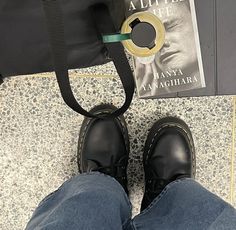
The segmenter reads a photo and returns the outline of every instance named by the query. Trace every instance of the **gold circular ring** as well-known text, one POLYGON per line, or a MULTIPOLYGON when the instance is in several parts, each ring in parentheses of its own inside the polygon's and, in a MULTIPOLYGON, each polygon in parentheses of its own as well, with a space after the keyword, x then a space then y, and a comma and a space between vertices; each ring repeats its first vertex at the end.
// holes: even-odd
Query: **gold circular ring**
POLYGON ((157 36, 156 35, 155 43, 155 47, 151 49, 145 47, 139 47, 133 43, 131 39, 129 40, 122 41, 122 42, 124 46, 130 54, 131 54, 138 57, 146 57, 151 56, 155 54, 161 49, 164 44, 165 40, 165 28, 163 24, 159 18, 155 15, 149 12, 138 12, 128 17, 122 26, 121 31, 122 34, 131 33, 132 29, 129 25, 136 19, 138 18, 141 22, 145 22, 149 23, 155 28, 157 36))

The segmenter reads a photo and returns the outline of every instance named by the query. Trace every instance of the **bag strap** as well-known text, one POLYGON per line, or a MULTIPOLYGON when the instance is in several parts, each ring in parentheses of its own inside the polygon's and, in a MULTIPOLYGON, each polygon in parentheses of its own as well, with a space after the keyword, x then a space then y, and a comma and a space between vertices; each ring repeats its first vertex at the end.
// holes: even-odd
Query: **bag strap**
MULTIPOLYGON (((74 96, 71 87, 69 78, 67 58, 67 49, 65 40, 65 36, 63 18, 62 10, 60 4, 58 0, 42 0, 47 21, 48 28, 53 57, 54 59, 55 71, 61 94, 66 104, 70 107, 75 111, 85 116, 90 117, 99 117, 90 113, 82 108, 77 101, 74 96)), ((124 88, 126 96, 125 102, 121 108, 106 116, 109 117, 116 117, 124 113, 129 107, 132 101, 135 86, 132 71, 129 64, 125 54, 124 49, 121 43, 111 43, 105 44, 110 56, 114 63, 124 88)), ((93 14, 96 19, 95 22, 100 33, 103 34, 115 33, 116 31, 107 7, 108 6, 101 4, 95 6, 91 9, 93 14)), ((101 38, 102 41, 102 35, 101 38)))
POLYGON ((0 85, 4 82, 3 79, 3 77, 0 73, 0 85))

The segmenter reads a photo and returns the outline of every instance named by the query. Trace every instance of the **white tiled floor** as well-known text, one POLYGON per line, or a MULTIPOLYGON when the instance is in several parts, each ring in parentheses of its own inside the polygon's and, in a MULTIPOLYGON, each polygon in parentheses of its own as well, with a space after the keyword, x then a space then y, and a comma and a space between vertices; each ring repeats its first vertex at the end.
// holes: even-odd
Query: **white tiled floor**
MULTIPOLYGON (((0 184, 0 230, 19 230, 23 229, 37 205, 46 195, 54 190, 64 181, 77 173, 76 155, 78 134, 83 117, 70 110, 63 102, 59 93, 57 84, 54 76, 50 74, 42 75, 11 78, 0 86, 0 125, 1 129, 0 138, 0 184)), ((129 170, 129 178, 131 194, 131 200, 134 206, 134 214, 138 213, 140 202, 142 198, 142 185, 143 175, 141 163, 142 159, 142 150, 148 130, 157 119, 169 115, 181 117, 190 127, 193 133, 197 152, 197 180, 209 189, 229 202, 232 188, 231 183, 231 176, 236 176, 231 169, 232 158, 231 153, 232 149, 233 97, 226 97, 216 97, 158 100, 140 100, 135 97, 130 109, 125 115, 128 125, 131 143, 131 156, 129 170)), ((122 90, 118 78, 80 78, 73 72, 72 83, 77 97, 81 99, 81 103, 84 107, 89 108, 102 102, 112 102, 116 105, 122 104, 122 90)))

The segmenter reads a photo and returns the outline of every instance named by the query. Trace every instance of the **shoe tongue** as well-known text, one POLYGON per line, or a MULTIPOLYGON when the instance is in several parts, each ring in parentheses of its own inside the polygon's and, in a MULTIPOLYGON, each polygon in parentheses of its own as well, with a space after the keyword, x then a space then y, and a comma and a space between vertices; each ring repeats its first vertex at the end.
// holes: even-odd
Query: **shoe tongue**
POLYGON ((98 164, 95 162, 91 160, 86 161, 88 162, 87 172, 96 171, 98 168, 98 164))

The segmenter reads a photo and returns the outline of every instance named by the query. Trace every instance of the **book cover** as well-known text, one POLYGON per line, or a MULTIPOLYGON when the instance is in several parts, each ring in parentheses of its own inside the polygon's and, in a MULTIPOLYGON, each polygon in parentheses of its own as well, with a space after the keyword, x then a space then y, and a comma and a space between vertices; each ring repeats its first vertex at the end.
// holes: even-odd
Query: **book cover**
POLYGON ((141 98, 156 98, 160 95, 185 91, 206 87, 203 68, 200 44, 198 30, 194 0, 125 0, 127 16, 143 11, 151 12, 159 18, 165 27, 165 42, 159 52, 152 56, 143 58, 144 57, 134 57, 134 72, 138 96, 141 98))

